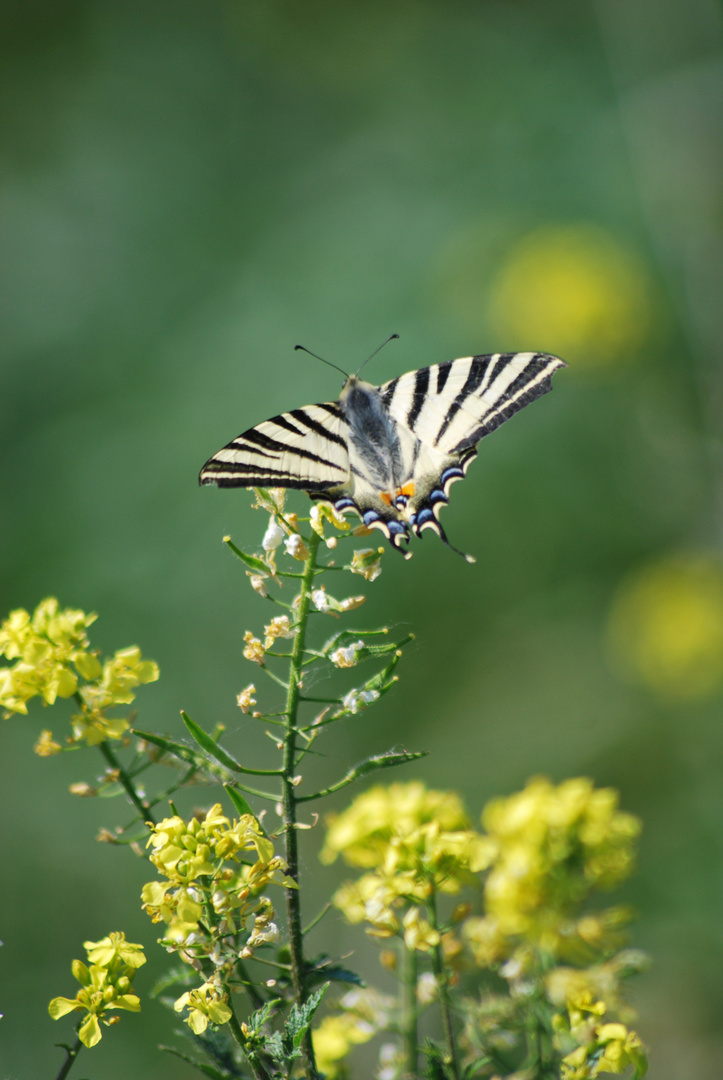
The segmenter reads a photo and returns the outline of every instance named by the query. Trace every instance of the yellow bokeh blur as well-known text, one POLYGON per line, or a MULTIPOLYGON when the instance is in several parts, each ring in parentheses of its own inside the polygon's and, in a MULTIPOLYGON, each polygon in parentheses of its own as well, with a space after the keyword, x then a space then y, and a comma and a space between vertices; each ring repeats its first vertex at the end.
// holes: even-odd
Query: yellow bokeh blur
POLYGON ((691 700, 704 697, 716 691, 723 682, 723 567, 716 557, 703 555, 686 556, 680 555, 646 567, 622 582, 613 604, 609 626, 609 636, 613 658, 625 673, 644 683, 662 699, 691 700))
POLYGON ((542 227, 525 236, 510 252, 492 284, 489 307, 490 321, 509 349, 532 348, 560 355, 573 363, 592 367, 633 360, 648 335, 651 324, 651 290, 648 275, 640 259, 599 226, 584 224, 542 227))

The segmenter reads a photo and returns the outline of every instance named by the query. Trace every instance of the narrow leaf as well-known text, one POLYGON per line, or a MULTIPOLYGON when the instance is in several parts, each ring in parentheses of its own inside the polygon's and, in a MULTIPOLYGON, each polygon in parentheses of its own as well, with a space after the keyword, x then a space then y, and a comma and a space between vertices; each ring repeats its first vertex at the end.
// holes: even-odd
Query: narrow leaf
POLYGON ((220 764, 233 771, 241 771, 241 765, 206 732, 188 716, 186 712, 182 710, 181 715, 185 725, 192 737, 205 752, 216 759, 220 764))
POLYGON ((256 572, 271 576, 269 566, 261 559, 255 556, 248 555, 240 549, 227 537, 224 541, 229 549, 243 562, 251 569, 256 572))
POLYGON ((208 755, 200 753, 189 746, 174 741, 170 739, 136 729, 132 729, 135 735, 171 754, 195 768, 206 772, 222 783, 228 782, 233 778, 227 769, 222 769, 219 764, 208 755))
POLYGON ((372 756, 353 767, 351 771, 356 779, 377 770, 394 767, 428 756, 428 751, 411 752, 391 750, 383 754, 372 756))
POLYGON ((230 799, 238 813, 242 815, 250 815, 256 817, 252 809, 248 803, 239 792, 230 785, 226 784, 224 787, 230 799))

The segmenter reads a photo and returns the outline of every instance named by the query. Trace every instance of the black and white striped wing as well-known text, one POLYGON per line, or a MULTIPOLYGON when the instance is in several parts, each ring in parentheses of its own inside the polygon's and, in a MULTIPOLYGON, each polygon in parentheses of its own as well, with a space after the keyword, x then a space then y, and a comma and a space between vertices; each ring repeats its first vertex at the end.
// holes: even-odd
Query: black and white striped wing
POLYGON ((551 378, 556 370, 567 365, 561 359, 545 353, 519 352, 467 357, 406 373, 380 387, 382 398, 392 418, 412 431, 422 444, 446 454, 458 454, 474 446, 517 411, 551 389, 551 378))
POLYGON ((275 487, 294 488, 316 493, 322 493, 346 484, 350 477, 349 457, 345 435, 346 424, 338 404, 327 402, 308 406, 284 413, 247 430, 211 457, 202 468, 199 479, 200 484, 215 484, 221 487, 275 487))

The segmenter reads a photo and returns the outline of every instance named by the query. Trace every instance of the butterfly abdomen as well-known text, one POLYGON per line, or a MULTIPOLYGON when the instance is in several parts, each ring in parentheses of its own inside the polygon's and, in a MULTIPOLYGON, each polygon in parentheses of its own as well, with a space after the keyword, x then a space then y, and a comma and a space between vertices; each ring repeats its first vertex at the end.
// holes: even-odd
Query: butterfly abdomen
MULTIPOLYGON (((351 377, 345 386, 339 401, 347 425, 350 442, 361 460, 357 465, 368 479, 381 491, 393 489, 400 484, 403 465, 402 449, 398 431, 385 406, 378 388, 351 377)), ((352 460, 352 473, 355 464, 352 460)))

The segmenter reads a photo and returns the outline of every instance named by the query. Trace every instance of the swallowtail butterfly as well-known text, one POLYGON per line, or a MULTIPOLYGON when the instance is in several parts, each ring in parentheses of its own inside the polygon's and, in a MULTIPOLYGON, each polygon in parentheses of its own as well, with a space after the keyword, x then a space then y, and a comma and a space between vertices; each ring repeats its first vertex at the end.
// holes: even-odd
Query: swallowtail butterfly
POLYGON ((410 555, 400 544, 430 528, 449 544, 438 518, 452 483, 463 478, 476 454, 479 441, 524 406, 551 389, 551 375, 566 363, 551 355, 532 351, 467 357, 411 371, 377 387, 349 375, 338 400, 298 408, 265 421, 244 432, 211 457, 201 469, 199 483, 230 487, 280 487, 302 489, 313 499, 331 502, 339 513, 355 509, 366 527, 381 529, 393 546, 410 555))

